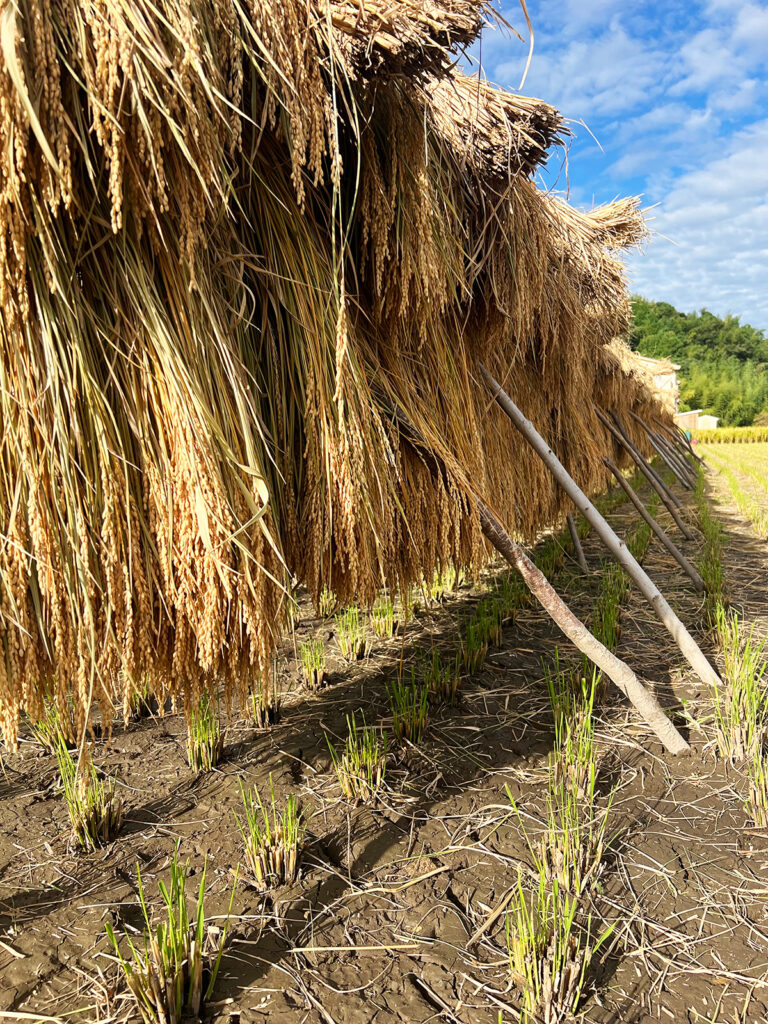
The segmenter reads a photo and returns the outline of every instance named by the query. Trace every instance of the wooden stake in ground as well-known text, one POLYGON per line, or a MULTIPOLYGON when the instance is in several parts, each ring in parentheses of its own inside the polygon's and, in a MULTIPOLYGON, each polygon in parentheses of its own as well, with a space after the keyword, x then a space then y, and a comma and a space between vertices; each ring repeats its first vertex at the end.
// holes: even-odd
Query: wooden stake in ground
POLYGON ((481 373, 494 398, 522 435, 547 466, 579 510, 591 524, 610 552, 623 567, 675 640, 682 654, 702 681, 710 685, 723 686, 722 682, 689 632, 653 582, 588 498, 571 477, 530 421, 525 417, 482 364, 478 364, 481 373))
POLYGON ((483 504, 477 503, 484 535, 512 566, 516 568, 531 591, 558 626, 580 651, 604 672, 627 697, 667 750, 674 754, 681 754, 690 747, 666 715, 656 699, 645 687, 633 671, 602 644, 573 613, 558 595, 547 579, 483 504))
POLYGON ((595 411, 598 417, 620 446, 626 450, 648 482, 654 488, 675 522, 678 528, 686 539, 693 540, 693 534, 681 519, 676 509, 677 499, 671 493, 664 483, 633 445, 608 419, 599 408, 595 406, 595 411))
POLYGON ((572 516, 568 514, 566 519, 572 542, 578 563, 584 575, 589 575, 589 570, 579 536, 577 528, 572 516))
POLYGON ((637 510, 656 536, 687 574, 699 592, 704 592, 705 588, 704 582, 698 572, 686 557, 677 547, 647 510, 639 497, 612 460, 605 458, 604 462, 637 510))
MULTIPOLYGON (((558 626, 580 651, 604 672, 630 701, 667 750, 674 754, 681 754, 689 748, 687 743, 666 715, 656 699, 646 688, 633 671, 602 644, 571 611, 551 586, 546 578, 511 537, 482 501, 477 500, 477 507, 484 536, 509 563, 518 571, 529 588, 558 626)), ((402 435, 418 450, 433 473, 446 476, 445 466, 401 410, 395 408, 393 415, 402 435)))

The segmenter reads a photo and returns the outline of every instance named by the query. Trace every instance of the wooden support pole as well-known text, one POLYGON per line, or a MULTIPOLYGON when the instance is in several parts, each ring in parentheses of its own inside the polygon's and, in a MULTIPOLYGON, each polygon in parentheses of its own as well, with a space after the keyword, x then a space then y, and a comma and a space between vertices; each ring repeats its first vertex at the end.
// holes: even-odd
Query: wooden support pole
POLYGON ((701 464, 703 461, 690 447, 685 436, 677 425, 671 427, 657 419, 653 419, 656 426, 668 439, 668 442, 689 469, 693 469, 694 475, 696 474, 695 467, 691 466, 690 457, 701 464))
POLYGON ((675 465, 674 461, 666 451, 664 446, 658 439, 651 429, 650 431, 640 418, 633 413, 629 414, 639 422, 641 427, 645 430, 645 435, 651 443, 656 454, 675 475, 676 480, 683 485, 686 490, 690 490, 690 483, 687 477, 682 474, 679 467, 675 465))
POLYGON ((572 516, 569 513, 566 517, 567 523, 575 553, 578 563, 584 575, 589 575, 589 570, 579 536, 577 528, 572 516))
POLYGON ((589 499, 570 476, 544 440, 481 363, 477 365, 494 398, 522 435, 550 470, 555 478, 601 538, 610 552, 623 567, 675 640, 681 652, 699 678, 705 683, 722 687, 722 682, 687 629, 650 578, 589 499))
POLYGON ((586 657, 605 673, 631 702, 668 751, 675 755, 685 752, 690 747, 662 709, 657 700, 646 688, 633 671, 602 644, 571 611, 559 596, 545 577, 484 505, 477 501, 483 533, 490 542, 519 573, 530 590, 562 631, 586 657))
POLYGON ((683 452, 669 441, 661 434, 661 433, 656 432, 656 437, 664 443, 668 451, 670 451, 691 484, 691 489, 695 489, 698 473, 691 461, 683 452))
MULTIPOLYGON (((477 507, 483 534, 496 549, 519 573, 530 590, 562 631, 586 657, 602 671, 630 701, 643 719, 670 753, 677 755, 688 750, 689 746, 662 709, 654 695, 648 691, 636 674, 601 643, 571 611, 541 572, 511 537, 483 502, 477 498, 477 507)), ((403 436, 418 449, 433 474, 446 476, 445 465, 400 409, 394 409, 393 415, 403 436)))
POLYGON ((661 475, 642 454, 632 441, 623 423, 614 410, 609 414, 616 429, 623 440, 624 446, 640 460, 641 467, 645 467, 652 478, 651 482, 655 481, 658 486, 656 488, 663 500, 668 499, 678 509, 682 508, 681 502, 664 480, 661 475))
POLYGON ((705 588, 704 582, 698 572, 686 557, 677 547, 647 510, 638 496, 612 460, 605 458, 604 462, 637 510, 656 536, 690 578, 698 592, 704 592, 705 588))
POLYGON ((651 444, 682 485, 687 489, 692 489, 692 484, 688 472, 688 467, 681 464, 676 455, 659 435, 651 430, 642 418, 630 410, 630 414, 644 430, 651 444))
POLYGON ((642 456, 622 433, 608 419, 599 408, 595 407, 595 411, 602 423, 615 439, 628 453, 650 484, 654 488, 675 522, 678 528, 686 539, 693 540, 694 536, 688 527, 684 524, 677 511, 674 497, 642 456))
POLYGON ((660 453, 677 477, 683 486, 687 489, 693 489, 693 485, 690 467, 683 461, 679 455, 666 440, 657 432, 649 430, 648 435, 651 442, 660 453))
POLYGON ((675 435, 679 444, 686 454, 690 454, 696 461, 702 465, 706 465, 705 460, 695 451, 684 430, 678 424, 674 423, 669 431, 675 435))
POLYGON ((663 434, 658 431, 654 431, 653 435, 656 439, 664 448, 672 459, 676 466, 678 466, 686 478, 691 484, 691 489, 695 484, 696 474, 687 457, 684 456, 679 449, 666 438, 663 434))

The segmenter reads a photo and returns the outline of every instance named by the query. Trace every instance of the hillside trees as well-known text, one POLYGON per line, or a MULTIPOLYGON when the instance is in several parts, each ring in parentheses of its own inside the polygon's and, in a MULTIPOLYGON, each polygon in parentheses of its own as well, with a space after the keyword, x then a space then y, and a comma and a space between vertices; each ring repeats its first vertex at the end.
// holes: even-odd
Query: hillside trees
POLYGON ((739 317, 731 316, 722 319, 705 310, 695 313, 681 313, 668 303, 650 301, 636 295, 632 300, 634 320, 629 342, 632 348, 652 357, 668 357, 680 365, 680 409, 699 408, 720 418, 723 426, 751 425, 758 416, 768 416, 768 339, 765 333, 739 321, 739 317))

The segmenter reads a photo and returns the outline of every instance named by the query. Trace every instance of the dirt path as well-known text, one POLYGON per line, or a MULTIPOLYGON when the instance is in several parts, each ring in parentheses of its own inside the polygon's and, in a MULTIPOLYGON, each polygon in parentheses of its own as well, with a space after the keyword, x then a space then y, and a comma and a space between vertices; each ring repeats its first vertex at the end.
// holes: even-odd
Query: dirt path
MULTIPOLYGON (((239 781, 268 789, 271 772, 278 798, 294 791, 311 817, 304 873, 297 885, 264 896, 240 883, 235 894, 232 945, 223 962, 208 1018, 227 1023, 341 1024, 448 1021, 478 1024, 517 1020, 517 996, 509 981, 503 913, 470 945, 469 940, 497 910, 528 865, 526 843, 504 791, 509 788, 533 833, 542 814, 542 787, 554 733, 543 671, 559 645, 562 659, 577 660, 536 606, 521 610, 481 672, 463 682, 460 704, 434 712, 424 745, 393 754, 384 795, 374 806, 352 807, 341 799, 324 736, 343 737, 347 712, 363 708, 368 722, 392 726, 385 688, 402 662, 456 643, 456 621, 484 590, 466 587, 434 612, 423 611, 402 639, 378 643, 368 661, 350 668, 331 664, 330 685, 318 696, 296 687, 297 668, 289 644, 280 668, 283 684, 293 683, 281 723, 261 733, 242 721, 228 725, 226 759, 212 774, 193 779, 186 765, 184 724, 178 716, 135 722, 98 750, 97 763, 119 775, 127 809, 124 831, 110 847, 86 856, 69 851, 66 809, 57 793, 55 762, 28 739, 16 755, 4 754, 0 797, 0 1010, 65 1015, 72 1021, 136 1020, 115 988, 116 969, 103 934, 106 920, 119 929, 141 929, 136 883, 136 861, 153 897, 178 837, 198 874, 208 858, 206 914, 224 915, 242 846, 232 812, 240 806, 239 781)), ((768 841, 747 822, 741 777, 716 759, 711 745, 711 699, 683 668, 676 649, 634 592, 622 614, 618 654, 655 685, 662 702, 679 713, 684 699, 692 754, 678 760, 668 757, 619 696, 609 695, 599 712, 600 799, 617 785, 610 821, 616 837, 592 899, 594 928, 617 921, 583 1013, 594 1024, 658 1021, 759 1022, 768 1015, 768 841)), ((732 600, 750 621, 767 613, 768 549, 726 505, 717 510, 727 529, 727 575, 732 600)), ((651 542, 645 565, 712 658, 711 638, 703 628, 701 604, 658 543, 651 542)), ((590 617, 605 552, 591 535, 584 544, 593 573, 585 580, 569 558, 554 579, 577 613, 590 617)), ((306 609, 297 639, 331 632, 306 609)), ((623 535, 635 520, 625 504, 608 515, 623 535)))

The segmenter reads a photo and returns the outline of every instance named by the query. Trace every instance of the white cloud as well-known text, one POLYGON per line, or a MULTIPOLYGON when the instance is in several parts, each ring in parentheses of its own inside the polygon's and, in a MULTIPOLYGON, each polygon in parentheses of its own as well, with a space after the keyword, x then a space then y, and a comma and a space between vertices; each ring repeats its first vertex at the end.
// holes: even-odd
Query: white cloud
MULTIPOLYGON (((635 0, 528 0, 537 41, 525 92, 555 104, 571 122, 585 121, 589 131, 577 124, 569 161, 571 202, 588 205, 608 201, 617 195, 644 192, 647 204, 658 203, 652 226, 658 233, 645 255, 631 258, 637 290, 691 310, 705 305, 720 314, 731 312, 768 330, 768 121, 761 120, 768 110, 768 0, 680 0, 661 6, 635 0)), ((496 36, 483 39, 484 68, 491 79, 510 88, 518 85, 528 45, 496 36)), ((504 12, 519 29, 519 9, 509 6, 504 12)), ((552 186, 558 167, 553 159, 554 173, 546 179, 552 186)), ((566 187, 563 175, 556 185, 566 187)))
MULTIPOLYGON (((619 18, 615 17, 607 28, 597 36, 589 39, 575 39, 561 49, 536 52, 530 73, 525 85, 525 92, 542 96, 562 110, 568 118, 589 120, 596 117, 621 115, 645 105, 651 96, 658 93, 666 75, 666 59, 663 51, 656 49, 650 42, 631 35, 626 31, 619 18)), ((516 83, 520 72, 519 61, 501 62, 489 68, 491 77, 503 83, 516 83)))
POLYGON ((768 43, 768 7, 748 4, 739 8, 733 34, 734 41, 744 44, 750 48, 755 47, 765 47, 768 43))
POLYGON ((725 153, 700 169, 682 175, 652 216, 651 228, 657 233, 644 254, 631 258, 630 265, 634 289, 655 299, 664 299, 685 310, 706 306, 719 315, 734 313, 757 328, 768 329, 768 290, 766 286, 768 253, 768 119, 734 135, 725 153))

